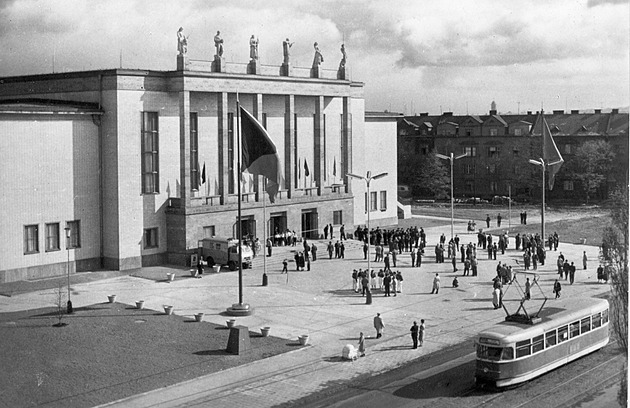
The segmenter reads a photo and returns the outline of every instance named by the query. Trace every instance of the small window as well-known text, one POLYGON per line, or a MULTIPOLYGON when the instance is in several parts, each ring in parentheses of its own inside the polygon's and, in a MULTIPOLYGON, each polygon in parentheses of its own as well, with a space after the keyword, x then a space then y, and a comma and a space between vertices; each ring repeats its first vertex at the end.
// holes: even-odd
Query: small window
POLYGON ((592 316, 592 328, 595 329, 601 327, 602 322, 602 318, 601 313, 598 313, 592 316))
POLYGON ((496 181, 491 181, 490 184, 490 190, 494 193, 496 193, 498 190, 498 182, 496 181))
POLYGON ((579 336, 580 332, 580 323, 581 322, 577 321, 572 323, 571 322, 569 331, 570 333, 570 338, 573 338, 579 336))
POLYGON ((522 341, 516 343, 516 358, 527 356, 531 354, 531 344, 529 339, 527 340, 522 341))
POLYGON ((387 191, 381 191, 380 194, 380 210, 382 211, 386 211, 387 209, 387 191))
POLYGON ((602 323, 604 324, 608 323, 609 319, 609 310, 607 309, 602 312, 602 323))
POLYGON ((572 180, 565 180, 563 183, 563 187, 564 191, 573 191, 574 189, 574 185, 572 180))
POLYGON ((535 353, 540 351, 544 349, 544 335, 540 335, 533 338, 532 343, 532 353, 535 353))
POLYGON ((474 146, 468 146, 463 148, 463 153, 465 153, 469 156, 467 157, 475 157, 476 155, 476 147, 474 146))
POLYGON ((572 152, 572 145, 570 144, 565 144, 564 147, 564 153, 567 154, 571 154, 572 152))
POLYGON ((378 197, 377 192, 370 192, 370 211, 377 211, 378 207, 377 208, 378 203, 377 201, 378 197))
POLYGON ((515 128, 514 131, 514 135, 517 136, 521 136, 522 134, 522 129, 520 128, 515 128))
POLYGON ((465 164, 465 173, 469 175, 472 174, 473 174, 473 165, 469 164, 465 164))
POLYGON ((496 146, 490 146, 488 149, 488 157, 493 158, 498 158, 499 154, 499 148, 496 146))
POLYGON ((68 221, 66 224, 66 228, 70 229, 66 233, 67 242, 66 244, 69 249, 77 248, 81 248, 80 229, 80 221, 68 221))
POLYGON ((504 360, 510 360, 514 359, 514 349, 511 347, 506 347, 504 348, 503 349, 503 353, 501 359, 504 360))
POLYGON ((215 236, 215 226, 207 226, 203 227, 203 234, 204 238, 210 238, 214 236, 215 236))
POLYGON ((581 320, 580 329, 581 333, 585 333, 590 331, 591 330, 590 323, 590 317, 586 317, 581 320))
POLYGON ((24 227, 24 254, 39 253, 38 225, 28 225, 24 227))
POLYGON ((491 128, 490 131, 490 136, 497 136, 498 134, 498 132, 497 128, 491 128))
POLYGON ((144 232, 145 240, 145 249, 152 248, 157 248, 158 246, 158 228, 148 228, 150 229, 145 229, 145 234, 144 232))
POLYGON ((477 350, 477 356, 480 358, 496 361, 500 360, 502 352, 502 348, 498 347, 494 347, 482 345, 478 345, 477 350))
POLYGON ((558 343, 561 343, 568 340, 568 328, 567 326, 563 326, 559 328, 558 329, 558 343))
POLYGON ((513 150, 513 156, 519 156, 519 149, 518 147, 514 147, 513 150))
POLYGON ((60 232, 59 223, 50 223, 46 225, 46 250, 47 252, 60 250, 60 232))
POLYGON ((547 348, 553 346, 557 344, 557 335, 556 330, 555 330, 545 333, 545 338, 546 346, 547 348))
POLYGON ((333 224, 335 225, 339 225, 343 224, 343 221, 342 210, 336 210, 338 211, 333 211, 333 224))

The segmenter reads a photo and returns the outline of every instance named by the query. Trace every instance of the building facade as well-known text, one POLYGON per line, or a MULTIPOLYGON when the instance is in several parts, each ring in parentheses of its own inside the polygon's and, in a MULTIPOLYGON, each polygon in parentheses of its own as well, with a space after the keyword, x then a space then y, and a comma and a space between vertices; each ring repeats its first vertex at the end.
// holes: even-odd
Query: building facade
POLYGON ((2 178, 9 193, 1 198, 5 214, 1 220, 0 282, 62 275, 70 264, 71 273, 97 269, 125 270, 156 264, 186 265, 204 236, 237 236, 238 182, 241 186, 242 234, 258 238, 288 229, 305 238, 319 238, 326 223, 349 230, 365 221, 364 186, 347 180, 346 173, 366 172, 366 157, 392 176, 377 186, 382 203, 370 216, 375 226, 396 224, 396 122, 390 117, 365 117, 363 84, 346 78, 345 70, 333 71, 280 67, 196 61, 179 56, 176 71, 153 71, 120 69, 0 78, 0 129, 2 178), (239 172, 237 101, 263 124, 278 149, 285 182, 273 204, 265 194, 262 178, 239 172), (390 146, 382 164, 371 149, 390 146))
MULTIPOLYGON (((454 178, 454 194, 455 198, 476 197, 491 199, 494 195, 505 196, 511 193, 513 198, 524 200, 540 198, 541 182, 540 168, 530 164, 527 160, 540 158, 542 154, 541 121, 537 111, 518 115, 499 115, 496 110, 490 110, 488 115, 453 115, 451 111, 438 115, 423 114, 401 118, 398 123, 398 162, 401 169, 422 161, 429 153, 457 154, 468 153, 467 157, 455 161, 453 168, 454 178)), ((607 114, 597 110, 593 113, 554 111, 544 115, 556 144, 565 161, 555 179, 554 188, 546 194, 549 199, 581 199, 585 197, 582 186, 570 175, 576 149, 586 141, 603 140, 610 143, 616 155, 606 181, 597 191, 597 198, 606 198, 617 186, 627 184, 628 166, 628 114, 614 109, 607 114)), ((399 174, 399 179, 404 180, 404 174, 399 174)))

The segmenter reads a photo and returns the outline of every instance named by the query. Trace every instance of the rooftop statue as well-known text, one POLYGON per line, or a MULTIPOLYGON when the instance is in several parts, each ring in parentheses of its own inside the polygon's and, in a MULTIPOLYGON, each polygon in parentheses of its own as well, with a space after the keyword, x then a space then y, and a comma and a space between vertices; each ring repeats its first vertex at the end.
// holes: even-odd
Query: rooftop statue
POLYGON ((313 68, 318 68, 324 60, 320 50, 317 42, 314 43, 314 47, 315 53, 313 63, 313 68))
POLYGON ((345 48, 345 44, 342 44, 341 47, 342 58, 340 62, 339 68, 341 69, 345 68, 347 57, 347 56, 345 48))
POLYGON ((223 40, 220 35, 220 31, 217 31, 216 35, 214 37, 214 42, 216 50, 216 54, 217 56, 222 57, 224 49, 223 48, 223 40))
POLYGON ((181 55, 185 55, 187 52, 187 39, 188 37, 184 35, 183 28, 184 27, 180 27, 177 33, 178 43, 178 54, 181 55))
POLYGON ((258 47, 259 41, 260 40, 256 39, 254 35, 252 35, 249 42, 250 46, 250 59, 253 60, 258 60, 258 47))
POLYGON ((289 38, 285 38, 287 39, 283 42, 283 58, 284 56, 283 62, 284 64, 288 64, 290 59, 290 49, 294 43, 289 41, 289 38))

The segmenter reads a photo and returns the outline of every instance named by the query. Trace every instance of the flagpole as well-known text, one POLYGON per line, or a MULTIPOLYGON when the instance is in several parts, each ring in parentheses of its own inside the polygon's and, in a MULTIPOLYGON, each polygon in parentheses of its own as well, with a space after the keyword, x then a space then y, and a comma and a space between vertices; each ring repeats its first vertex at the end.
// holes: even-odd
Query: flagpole
POLYGON ((541 168, 542 168, 542 197, 541 220, 541 241, 544 246, 545 234, 545 192, 546 188, 545 181, 545 171, 546 165, 543 158, 540 159, 540 160, 542 164, 541 168))
MULTIPOLYGON (((263 255, 263 276, 267 275, 266 274, 266 258, 265 251, 266 247, 267 231, 266 208, 266 204, 265 193, 266 192, 262 191, 258 194, 262 195, 263 205, 263 241, 262 245, 263 251, 262 249, 263 255)), ((260 176, 262 179, 264 184, 266 185, 266 177, 260 176)))

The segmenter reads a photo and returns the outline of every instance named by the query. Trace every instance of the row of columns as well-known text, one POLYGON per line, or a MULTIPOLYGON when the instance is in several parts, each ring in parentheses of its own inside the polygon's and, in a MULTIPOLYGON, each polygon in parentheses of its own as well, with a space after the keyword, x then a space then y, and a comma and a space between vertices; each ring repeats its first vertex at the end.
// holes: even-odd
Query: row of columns
MULTIPOLYGON (((180 138, 180 193, 186 207, 190 206, 191 192, 191 168, 195 165, 191 162, 190 119, 190 91, 180 91, 179 96, 180 138)), ((216 93, 217 101, 218 131, 218 162, 219 174, 218 181, 222 204, 228 203, 229 168, 228 141, 229 134, 228 115, 229 109, 227 92, 216 93)), ((285 190, 288 198, 293 197, 297 187, 294 180, 296 162, 295 105, 295 95, 285 95, 284 136, 284 169, 285 185, 281 190, 285 190)), ((315 119, 313 149, 314 153, 313 174, 318 186, 322 186, 325 173, 324 149, 325 145, 324 135, 325 131, 324 114, 325 103, 324 96, 317 96, 315 104, 315 119)), ((341 148, 341 156, 338 170, 340 174, 347 174, 352 167, 351 159, 352 145, 351 101, 349 97, 343 97, 341 148)), ((263 108, 263 94, 253 94, 253 115, 262 124, 263 108)), ((254 187, 258 200, 262 199, 261 194, 264 190, 263 177, 256 177, 254 187)), ((237 144, 235 140, 234 147, 236 153, 237 144)))

